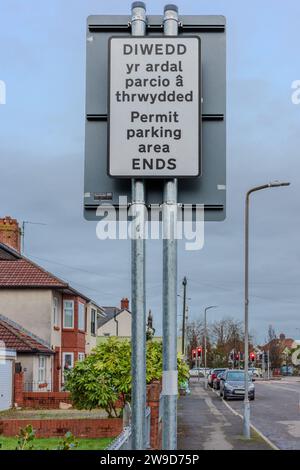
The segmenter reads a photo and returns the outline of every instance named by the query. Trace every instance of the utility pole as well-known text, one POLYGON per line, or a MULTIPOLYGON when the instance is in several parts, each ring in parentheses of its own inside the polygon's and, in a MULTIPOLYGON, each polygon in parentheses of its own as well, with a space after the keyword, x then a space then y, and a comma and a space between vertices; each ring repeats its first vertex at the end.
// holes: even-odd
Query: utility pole
MULTIPOLYGON (((163 237, 163 374, 162 378, 163 408, 163 417, 162 446, 163 450, 177 450, 177 405, 178 385, 177 356, 177 232, 177 179, 169 179, 164 182, 162 213, 163 237)), ((165 36, 178 36, 178 8, 174 5, 166 5, 164 9, 164 14, 163 27, 165 36)))
POLYGON ((204 384, 206 389, 208 384, 207 381, 207 376, 206 372, 207 366, 207 311, 210 309, 217 308, 217 306, 213 305, 205 308, 204 313, 204 359, 205 377, 205 382, 204 384))
MULTIPOLYGON (((146 425, 145 421, 146 401, 146 323, 145 280, 145 237, 144 233, 145 229, 145 185, 144 180, 132 179, 132 198, 133 220, 132 225, 133 233, 131 245, 131 275, 132 297, 132 408, 132 450, 141 450, 145 449, 146 443, 146 425)), ((144 3, 139 1, 132 3, 131 30, 132 36, 144 36, 146 31, 146 7, 144 3)))
POLYGON ((182 329, 182 354, 184 358, 186 356, 185 352, 185 348, 186 328, 186 294, 187 284, 187 280, 186 275, 183 279, 182 283, 183 287, 183 310, 182 329))

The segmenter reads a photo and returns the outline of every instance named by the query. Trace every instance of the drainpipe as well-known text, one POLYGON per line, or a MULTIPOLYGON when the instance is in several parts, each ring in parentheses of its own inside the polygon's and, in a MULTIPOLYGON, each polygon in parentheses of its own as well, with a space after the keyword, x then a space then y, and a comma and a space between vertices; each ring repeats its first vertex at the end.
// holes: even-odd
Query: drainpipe
POLYGON ((116 335, 118 338, 119 334, 119 323, 116 317, 116 313, 114 316, 114 320, 116 324, 116 335))

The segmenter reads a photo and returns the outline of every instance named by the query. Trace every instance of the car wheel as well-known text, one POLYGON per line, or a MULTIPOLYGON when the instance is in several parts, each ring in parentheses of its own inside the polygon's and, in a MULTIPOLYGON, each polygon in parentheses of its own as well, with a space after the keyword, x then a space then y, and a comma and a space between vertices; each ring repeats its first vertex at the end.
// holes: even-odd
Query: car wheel
POLYGON ((250 399, 251 401, 255 400, 255 395, 253 395, 250 399))
POLYGON ((227 396, 225 392, 223 394, 223 399, 226 400, 227 400, 227 396))

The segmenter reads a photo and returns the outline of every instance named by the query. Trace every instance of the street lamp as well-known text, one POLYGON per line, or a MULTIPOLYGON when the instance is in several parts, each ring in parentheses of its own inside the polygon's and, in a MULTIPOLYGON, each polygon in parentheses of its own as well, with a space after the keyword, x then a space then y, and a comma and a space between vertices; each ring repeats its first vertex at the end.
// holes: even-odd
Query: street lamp
POLYGON ((244 407, 244 417, 243 426, 244 436, 246 439, 250 439, 250 414, 249 391, 249 381, 248 368, 249 354, 248 343, 249 339, 248 326, 248 318, 249 296, 249 217, 250 195, 254 192, 274 187, 289 186, 289 182, 274 181, 268 184, 263 185, 251 188, 246 194, 245 203, 245 288, 244 309, 245 333, 244 342, 245 340, 244 351, 245 358, 244 365, 245 384, 244 407))
POLYGON ((204 328, 205 332, 204 341, 204 359, 205 377, 205 388, 207 388, 207 376, 206 372, 207 366, 207 323, 206 318, 207 314, 207 310, 219 307, 215 305, 211 305, 211 306, 206 307, 204 311, 204 328))

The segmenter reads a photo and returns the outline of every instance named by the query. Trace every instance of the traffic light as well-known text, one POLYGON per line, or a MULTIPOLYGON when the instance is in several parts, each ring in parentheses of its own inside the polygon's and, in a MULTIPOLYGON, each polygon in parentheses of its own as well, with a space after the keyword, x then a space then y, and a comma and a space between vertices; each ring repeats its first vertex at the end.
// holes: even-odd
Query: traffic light
POLYGON ((250 354, 250 361, 253 362, 254 362, 255 358, 255 354, 253 352, 251 353, 250 354))
POLYGON ((194 348, 192 351, 192 356, 194 360, 196 357, 196 351, 194 348))
POLYGON ((198 357, 201 357, 202 355, 202 347, 198 347, 197 349, 198 357))
POLYGON ((239 361, 240 357, 239 353, 238 352, 235 356, 235 360, 238 361, 239 361))

